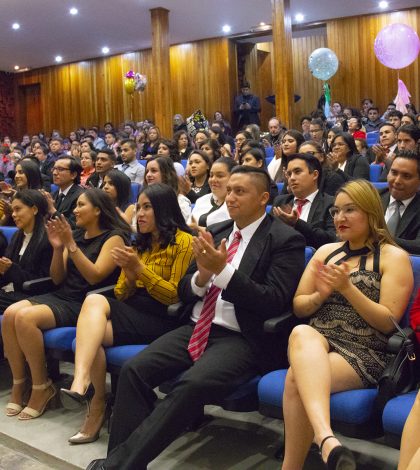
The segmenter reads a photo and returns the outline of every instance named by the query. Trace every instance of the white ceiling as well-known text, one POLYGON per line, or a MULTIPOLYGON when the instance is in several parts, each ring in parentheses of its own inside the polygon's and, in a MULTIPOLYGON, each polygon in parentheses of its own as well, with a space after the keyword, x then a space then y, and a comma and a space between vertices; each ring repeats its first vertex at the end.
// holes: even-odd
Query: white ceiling
MULTIPOLYGON (((101 56, 101 48, 108 45, 111 54, 133 51, 151 47, 150 9, 160 7, 170 9, 170 43, 174 44, 223 35, 221 29, 223 24, 229 24, 232 28, 231 34, 245 33, 261 22, 271 23, 271 0, 76 0, 1 0, 0 25, 0 70, 13 71, 14 66, 18 65, 22 68, 36 68, 54 64, 54 57, 61 54, 64 63, 101 56), (70 7, 77 7, 80 13, 74 17, 69 14, 70 7), (16 31, 11 28, 13 22, 20 22, 21 28, 16 31)), ((291 9, 293 17, 298 12, 305 14, 305 22, 313 22, 334 18, 379 12, 378 0, 291 0, 291 9)), ((389 10, 419 6, 419 0, 389 0, 389 10)))

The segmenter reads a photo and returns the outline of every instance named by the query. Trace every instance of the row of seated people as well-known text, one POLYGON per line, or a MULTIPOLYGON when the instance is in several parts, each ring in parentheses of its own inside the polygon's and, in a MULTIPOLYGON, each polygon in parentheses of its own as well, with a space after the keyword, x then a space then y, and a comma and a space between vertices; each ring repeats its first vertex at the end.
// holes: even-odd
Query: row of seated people
MULTIPOLYGON (((305 239, 301 234, 264 210, 270 198, 270 179, 264 170, 248 166, 239 166, 231 170, 228 180, 226 202, 230 219, 214 225, 194 238, 181 213, 175 192, 167 185, 158 183, 145 188, 139 198, 137 217, 138 229, 137 251, 127 245, 130 229, 105 192, 95 189, 80 194, 75 211, 76 225, 81 229, 73 233, 65 217, 57 215, 45 225, 37 224, 48 236, 51 258, 50 275, 59 288, 51 293, 22 300, 6 308, 2 324, 4 349, 13 373, 12 397, 5 413, 23 420, 38 418, 57 391, 46 375, 45 358, 41 330, 77 323, 75 375, 71 389, 62 391, 64 397, 85 402, 94 392, 88 417, 80 433, 72 438, 73 442, 86 442, 96 436, 103 420, 105 363, 103 346, 153 341, 149 347, 123 367, 119 381, 107 461, 93 463, 90 468, 143 468, 192 422, 205 404, 217 402, 232 391, 239 383, 259 373, 287 365, 286 350, 288 331, 275 338, 268 338, 262 328, 263 321, 293 307, 299 317, 311 317, 310 326, 299 326, 292 332, 289 345, 290 372, 287 386, 286 451, 284 468, 299 468, 313 439, 320 445, 325 440, 321 455, 329 464, 352 460, 352 456, 331 435, 326 398, 333 391, 374 386, 386 362, 384 347, 393 326, 387 316, 392 315, 398 322, 406 306, 414 283, 407 253, 398 248, 387 229, 380 197, 367 181, 351 181, 340 188, 330 212, 341 241, 322 245, 303 274, 305 239), (151 389, 165 380, 178 376, 184 373, 172 392, 160 403, 151 389), (178 297, 187 305, 180 326, 165 315, 165 306, 177 301, 178 297), (83 299, 88 289, 114 282, 118 276, 115 301, 96 294, 83 299), (25 372, 25 360, 29 363, 32 379, 32 392, 27 406, 23 409, 23 394, 28 382, 25 372), (296 422, 308 424, 296 429, 296 422)), ((27 219, 16 215, 22 210, 34 223, 47 213, 45 202, 43 211, 34 202, 14 211, 17 227, 27 219)), ((12 205, 19 205, 21 194, 39 195, 38 191, 24 190, 15 195, 12 205)), ((16 237, 26 238, 22 229, 16 237)), ((18 252, 24 255, 23 241, 18 252)))

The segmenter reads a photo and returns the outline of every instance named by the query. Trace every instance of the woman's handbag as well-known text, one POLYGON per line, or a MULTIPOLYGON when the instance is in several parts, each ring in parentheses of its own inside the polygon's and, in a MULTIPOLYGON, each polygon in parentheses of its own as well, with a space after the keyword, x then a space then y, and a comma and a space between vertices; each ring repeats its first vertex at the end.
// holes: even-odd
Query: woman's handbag
POLYGON ((415 388, 417 381, 415 366, 416 356, 415 352, 416 338, 414 331, 409 327, 402 329, 397 323, 393 317, 390 318, 397 330, 390 338, 387 345, 387 352, 391 355, 391 359, 378 382, 378 394, 376 402, 377 409, 382 413, 383 409, 388 401, 395 396, 406 393, 415 388))

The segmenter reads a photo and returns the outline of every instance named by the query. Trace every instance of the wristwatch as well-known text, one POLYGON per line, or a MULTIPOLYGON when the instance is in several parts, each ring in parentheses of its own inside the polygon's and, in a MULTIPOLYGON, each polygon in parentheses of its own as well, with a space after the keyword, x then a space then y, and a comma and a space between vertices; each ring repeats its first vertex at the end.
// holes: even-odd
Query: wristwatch
POLYGON ((73 243, 75 244, 73 244, 70 246, 68 248, 69 253, 74 253, 76 252, 78 248, 77 244, 73 243))

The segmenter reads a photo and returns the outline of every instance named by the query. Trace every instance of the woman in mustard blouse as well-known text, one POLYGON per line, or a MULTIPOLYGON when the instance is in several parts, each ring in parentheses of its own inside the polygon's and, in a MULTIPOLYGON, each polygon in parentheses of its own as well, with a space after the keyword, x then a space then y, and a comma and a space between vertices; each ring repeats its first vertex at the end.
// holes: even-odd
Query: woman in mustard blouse
POLYGON ((92 442, 97 439, 105 416, 105 386, 106 364, 104 347, 128 344, 148 343, 177 326, 177 320, 167 316, 167 306, 178 301, 177 286, 192 260, 192 235, 181 214, 176 194, 172 188, 164 184, 159 183, 145 188, 139 196, 137 217, 138 235, 135 248, 127 247, 112 250, 111 254, 116 264, 122 268, 120 276, 114 291, 116 300, 97 294, 89 295, 84 301, 77 323, 75 366, 74 379, 70 390, 62 389, 62 397, 65 404, 74 401, 88 403, 88 413, 82 428, 78 433, 69 439, 69 443, 78 444, 92 442))

